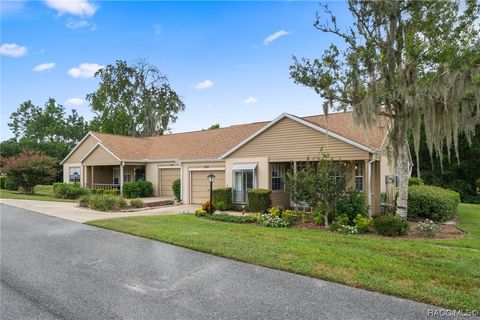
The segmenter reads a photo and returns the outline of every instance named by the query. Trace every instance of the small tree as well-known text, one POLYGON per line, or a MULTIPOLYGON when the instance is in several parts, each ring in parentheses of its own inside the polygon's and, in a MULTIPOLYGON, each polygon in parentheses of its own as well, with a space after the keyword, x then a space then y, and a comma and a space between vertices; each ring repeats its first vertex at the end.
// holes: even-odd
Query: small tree
POLYGON ((321 153, 318 158, 318 161, 311 161, 307 160, 305 166, 295 172, 291 172, 287 173, 286 184, 289 191, 293 194, 295 202, 303 201, 324 218, 325 227, 329 227, 329 218, 334 216, 337 200, 345 193, 347 183, 346 178, 347 164, 340 162, 334 162, 332 158, 326 153, 321 153))
POLYGON ((56 161, 54 158, 34 152, 35 151, 26 150, 16 156, 7 158, 2 158, 3 167, 3 171, 6 172, 8 180, 22 188, 22 192, 29 194, 33 194, 35 185, 50 183, 54 177, 56 171, 55 167, 56 161))

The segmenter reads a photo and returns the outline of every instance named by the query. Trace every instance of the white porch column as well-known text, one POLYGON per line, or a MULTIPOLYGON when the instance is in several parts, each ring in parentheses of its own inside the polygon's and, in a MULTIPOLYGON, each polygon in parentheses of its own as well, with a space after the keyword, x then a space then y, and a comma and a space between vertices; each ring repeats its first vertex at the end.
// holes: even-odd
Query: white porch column
POLYGON ((123 195, 123 186, 124 180, 123 182, 124 178, 124 163, 122 160, 120 167, 120 195, 123 195))
POLYGON ((93 191, 94 188, 94 166, 91 166, 91 187, 93 191))

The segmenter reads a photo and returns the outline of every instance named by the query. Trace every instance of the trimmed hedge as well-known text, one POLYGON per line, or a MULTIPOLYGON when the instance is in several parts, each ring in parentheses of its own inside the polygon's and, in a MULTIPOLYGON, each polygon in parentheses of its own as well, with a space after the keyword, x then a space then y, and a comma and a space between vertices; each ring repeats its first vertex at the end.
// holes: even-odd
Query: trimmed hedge
POLYGON ((420 185, 424 185, 424 183, 423 179, 415 177, 411 177, 410 179, 409 177, 408 184, 409 186, 420 185))
POLYGON ((110 195, 102 195, 96 194, 98 195, 92 195, 90 199, 89 198, 90 202, 89 206, 93 209, 100 211, 111 211, 120 207, 118 199, 120 198, 110 195))
POLYGON ((397 236, 401 236, 406 234, 410 231, 408 222, 396 216, 388 214, 390 215, 381 216, 373 219, 373 228, 378 234, 391 237, 397 236))
POLYGON ((81 187, 78 183, 57 183, 54 187, 55 192, 54 190, 55 196, 56 198, 67 199, 77 199, 85 195, 90 194, 90 190, 86 188, 81 187))
POLYGON ((229 210, 232 209, 233 205, 232 198, 232 188, 228 187, 224 188, 222 188, 214 189, 212 195, 214 203, 216 204, 222 201, 225 207, 225 210, 229 210))
POLYGON ((258 212, 265 213, 271 206, 271 190, 265 189, 250 189, 252 190, 248 190, 248 201, 249 211, 254 212, 258 212))
POLYGON ((0 189, 6 189, 6 185, 7 177, 5 176, 0 176, 0 189))
POLYGON ((140 181, 132 182, 127 182, 123 184, 123 196, 130 199, 133 198, 145 197, 149 197, 153 195, 153 186, 151 182, 150 181, 142 180, 138 180, 140 181))
POLYGON ((438 187, 423 185, 418 185, 409 187, 408 202, 408 210, 407 214, 409 219, 415 219, 419 217, 426 218, 436 221, 444 221, 450 219, 456 214, 460 199, 459 193, 454 191, 438 187))
POLYGON ((172 184, 172 189, 176 200, 181 200, 181 181, 180 179, 176 179, 172 184))

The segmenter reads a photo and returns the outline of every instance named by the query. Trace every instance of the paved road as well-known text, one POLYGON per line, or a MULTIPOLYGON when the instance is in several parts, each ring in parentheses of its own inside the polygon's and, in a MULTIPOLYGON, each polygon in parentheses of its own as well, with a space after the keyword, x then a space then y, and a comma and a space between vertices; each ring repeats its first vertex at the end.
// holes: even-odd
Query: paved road
POLYGON ((435 307, 279 271, 264 268, 204 254, 154 241, 96 228, 2 204, 1 208, 1 320, 12 319, 217 319, 290 319, 429 319, 427 310, 435 307))

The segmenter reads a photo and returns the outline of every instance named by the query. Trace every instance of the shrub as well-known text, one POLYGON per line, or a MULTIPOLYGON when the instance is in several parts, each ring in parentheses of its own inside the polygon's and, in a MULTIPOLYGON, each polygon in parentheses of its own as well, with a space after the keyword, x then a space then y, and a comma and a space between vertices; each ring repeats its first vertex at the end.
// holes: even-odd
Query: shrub
POLYGON ((117 200, 117 204, 119 208, 123 208, 127 207, 128 203, 127 202, 124 198, 120 197, 118 197, 117 200))
POLYGON ((60 182, 56 182, 52 184, 53 192, 55 193, 57 189, 58 186, 61 185, 66 184, 61 182, 60 182))
POLYGON ((460 200, 459 194, 457 192, 432 186, 422 185, 424 186, 415 186, 409 187, 408 202, 408 219, 414 219, 418 217, 428 218, 434 221, 443 221, 452 218, 456 213, 460 200))
POLYGON ((334 231, 338 231, 343 226, 348 226, 350 221, 350 220, 347 214, 343 213, 335 218, 334 222, 331 224, 330 229, 330 230, 334 231))
POLYGON ((339 225, 339 226, 335 231, 340 233, 347 234, 358 234, 359 232, 356 226, 344 225, 339 225))
POLYGON ((6 185, 7 177, 5 176, 0 176, 0 189, 6 189, 6 185))
POLYGON ((33 194, 35 186, 41 184, 47 184, 51 182, 55 176, 56 170, 55 168, 57 159, 31 151, 25 150, 19 155, 1 159, 2 165, 3 163, 2 170, 7 173, 7 178, 9 182, 11 181, 16 188, 22 187, 23 192, 29 194, 33 194))
POLYGON ((278 216, 273 216, 269 214, 262 214, 261 217, 261 222, 260 220, 261 225, 268 227, 288 227, 291 225, 286 220, 278 216))
POLYGON ((172 184, 172 189, 176 200, 181 200, 181 193, 180 195, 181 189, 181 181, 180 179, 176 179, 172 184))
POLYGON ((82 207, 90 207, 91 201, 91 197, 93 197, 89 194, 88 194, 81 196, 78 200, 79 206, 82 207))
POLYGON ((369 230, 373 219, 365 217, 360 214, 358 214, 354 220, 354 224, 357 229, 358 233, 367 233, 369 230))
POLYGON ((283 209, 280 207, 273 207, 267 210, 268 214, 270 214, 272 216, 277 216, 282 217, 283 209))
POLYGON ((423 179, 415 177, 411 177, 410 179, 409 177, 408 184, 409 186, 422 185, 424 185, 424 183, 423 179))
POLYGON ((77 199, 84 195, 90 194, 90 190, 86 188, 81 187, 78 183, 60 183, 56 185, 55 190, 55 196, 56 198, 67 199, 77 199))
POLYGON ((112 190, 102 190, 102 193, 107 195, 118 196, 120 195, 120 190, 114 189, 110 189, 112 190))
POLYGON ((214 189, 212 195, 214 203, 217 203, 221 201, 225 204, 225 210, 229 210, 233 208, 232 195, 232 188, 226 187, 228 188, 222 188, 214 189))
POLYGON ((95 194, 97 195, 92 195, 90 201, 90 207, 93 209, 101 211, 111 211, 118 208, 118 204, 117 197, 109 195, 101 195, 95 194))
POLYGON ((130 206, 134 208, 141 208, 145 207, 145 205, 143 201, 144 200, 138 199, 131 199, 130 202, 130 206))
POLYGON ((125 182, 123 185, 123 196, 129 199, 136 198, 140 197, 140 189, 139 185, 135 182, 125 182))
POLYGON ((298 213, 293 210, 284 210, 282 213, 282 218, 287 221, 290 225, 294 224, 295 222, 298 218, 298 213))
POLYGON ((248 190, 248 196, 249 210, 252 212, 258 212, 265 213, 271 206, 271 190, 265 189, 250 189, 252 190, 248 190))
POLYGON ((437 225, 431 220, 427 219, 423 222, 420 222, 418 226, 417 227, 417 231, 421 234, 428 237, 433 237, 438 233, 439 229, 438 225, 437 225))
MULTIPOLYGON (((314 223, 317 225, 323 225, 325 224, 325 220, 324 216, 320 215, 321 214, 316 214, 313 219, 314 223)), ((302 220, 304 223, 308 223, 308 217, 306 221, 302 219, 302 220)))
POLYGON ((5 187, 8 190, 14 191, 18 191, 19 187, 18 183, 14 181, 13 181, 7 177, 6 176, 5 187))
POLYGON ((222 211, 226 211, 226 207, 223 201, 217 201, 219 202, 214 202, 216 207, 218 210, 224 212, 222 211))
POLYGON ((195 211, 195 215, 201 217, 207 216, 208 214, 208 212, 206 210, 202 209, 198 209, 195 211))
MULTIPOLYGON (((303 213, 301 215, 301 219, 303 223, 307 223, 309 222, 309 218, 307 214, 303 213)), ((315 221, 315 218, 314 219, 315 221)), ((316 221, 315 222, 316 224, 316 221)), ((322 223, 323 225, 323 222, 322 223)))
POLYGON ((384 215, 386 216, 381 216, 374 219, 372 224, 374 229, 378 234, 391 237, 398 236, 406 235, 409 231, 409 226, 408 222, 396 216, 392 215, 384 215))
POLYGON ((151 197, 153 194, 153 186, 151 182, 143 179, 141 179, 135 182, 138 186, 139 190, 139 197, 151 197))
POLYGON ((206 218, 210 220, 226 222, 235 223, 256 223, 257 221, 257 215, 253 215, 237 216, 226 214, 215 214, 211 215, 206 215, 206 218))
POLYGON ((365 216, 367 211, 367 205, 366 198, 364 193, 355 189, 353 189, 348 191, 341 197, 337 203, 336 208, 337 213, 339 213, 347 215, 349 220, 346 224, 352 224, 355 217, 359 214, 365 216))
POLYGON ((206 202, 202 204, 202 209, 208 212, 208 213, 212 213, 215 211, 216 211, 216 207, 214 202, 212 202, 212 212, 211 212, 210 211, 210 200, 207 200, 206 202))

